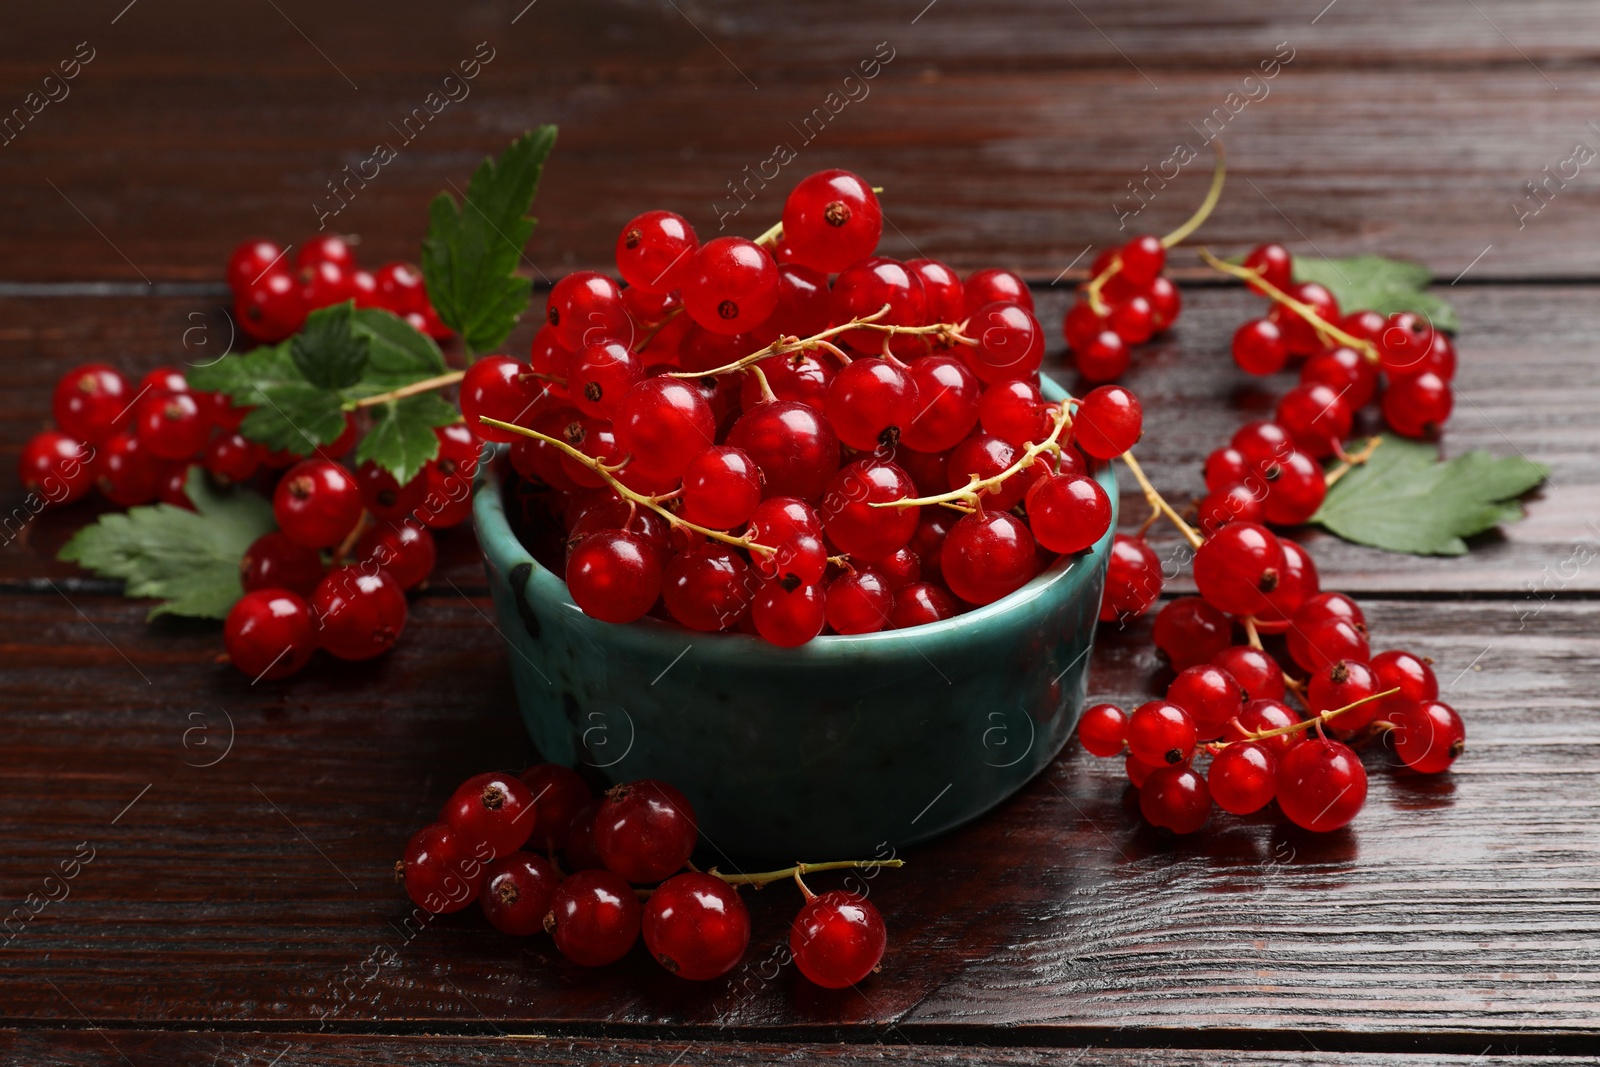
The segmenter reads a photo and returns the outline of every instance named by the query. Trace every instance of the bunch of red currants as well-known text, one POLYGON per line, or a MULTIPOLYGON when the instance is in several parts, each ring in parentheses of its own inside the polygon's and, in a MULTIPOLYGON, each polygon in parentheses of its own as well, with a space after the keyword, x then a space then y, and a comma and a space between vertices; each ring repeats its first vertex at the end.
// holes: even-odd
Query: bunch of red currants
POLYGON ((358 308, 387 309, 430 337, 441 340, 451 335, 432 308, 420 271, 411 263, 389 262, 374 273, 359 267, 352 243, 342 236, 326 235, 310 239, 289 262, 286 249, 267 239, 249 239, 235 248, 227 265, 227 280, 235 299, 235 318, 248 335, 259 342, 276 343, 301 330, 308 312, 352 300, 358 308))
MULTIPOLYGON (((513 937, 549 932, 558 951, 571 962, 588 967, 605 966, 622 958, 642 936, 650 955, 670 972, 684 979, 709 980, 727 974, 742 961, 750 940, 750 915, 736 887, 794 878, 807 899, 791 925, 789 949, 801 973, 817 985, 839 989, 856 984, 877 968, 888 943, 881 914, 863 895, 845 890, 813 894, 801 879, 807 865, 761 874, 728 875, 695 869, 689 861, 700 839, 694 810, 682 793, 662 781, 644 780, 615 786, 596 799, 580 774, 557 764, 540 764, 519 776, 490 772, 466 779, 447 801, 438 821, 415 833, 395 869, 413 903, 433 915, 459 911, 478 901, 489 924, 513 937)), ((812 864, 810 869, 876 865, 872 863, 812 864)))
POLYGON ((1094 261, 1090 269, 1091 283, 1064 315, 1063 334, 1075 356, 1078 372, 1090 383, 1116 380, 1129 370, 1132 348, 1173 327, 1183 307, 1178 288, 1164 273, 1167 247, 1163 239, 1153 235, 1139 235, 1123 245, 1104 250, 1094 261))
POLYGON ((667 211, 648 211, 624 225, 615 254, 625 287, 594 271, 570 274, 555 284, 527 365, 496 356, 473 365, 462 385, 462 412, 483 437, 512 444, 509 460, 519 475, 553 490, 552 509, 566 533, 565 575, 575 603, 593 617, 622 624, 652 612, 695 630, 752 632, 779 646, 798 646, 825 632, 857 634, 936 622, 1019 589, 1055 558, 1093 547, 1108 531, 1112 507, 1094 472, 1140 437, 1143 413, 1133 393, 1112 385, 1060 403, 1044 399, 1039 374, 1045 346, 1027 286, 1008 270, 985 269, 961 278, 941 262, 877 257, 883 217, 875 192, 854 173, 832 169, 805 177, 786 199, 782 224, 757 240, 723 236, 701 244, 686 219, 667 211))

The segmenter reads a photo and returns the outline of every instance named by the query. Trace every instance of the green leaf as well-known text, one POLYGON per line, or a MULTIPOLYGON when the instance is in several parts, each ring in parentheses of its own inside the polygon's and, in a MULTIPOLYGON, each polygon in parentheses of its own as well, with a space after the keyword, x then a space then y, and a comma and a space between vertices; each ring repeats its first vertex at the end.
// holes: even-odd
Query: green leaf
POLYGON ((369 339, 369 357, 363 379, 376 375, 396 378, 408 376, 413 380, 444 374, 447 369, 440 349, 433 340, 390 312, 380 309, 355 310, 354 331, 369 339))
POLYGON ((222 619, 242 593, 239 574, 240 561, 253 540, 275 528, 271 503, 255 493, 239 489, 224 493, 214 490, 199 467, 192 467, 185 489, 197 512, 165 504, 132 508, 123 513, 108 513, 79 531, 58 553, 61 560, 74 562, 100 576, 125 580, 125 596, 160 598, 163 602, 150 609, 149 618, 165 614, 222 619))
POLYGON ((351 300, 340 304, 314 310, 307 316, 303 329, 290 341, 290 351, 294 362, 307 382, 320 388, 334 390, 345 388, 360 380, 369 358, 370 336, 354 329, 354 305, 351 300))
POLYGON ((369 460, 388 470, 402 486, 413 479, 426 463, 438 456, 439 442, 433 428, 452 424, 461 418, 455 406, 435 394, 419 394, 394 401, 387 401, 367 409, 373 418, 371 428, 362 439, 356 451, 355 460, 358 465, 369 460))
POLYGON ((291 351, 292 341, 256 349, 246 355, 233 355, 191 373, 188 379, 194 388, 226 393, 236 406, 252 408, 240 424, 241 435, 274 450, 286 450, 301 457, 312 453, 316 446, 333 443, 345 430, 346 421, 341 394, 316 386, 306 380, 291 351))
POLYGON ((1406 311, 1422 314, 1437 327, 1449 332, 1459 331, 1459 322, 1454 309, 1449 303, 1428 291, 1431 275, 1425 266, 1372 255, 1338 259, 1323 259, 1294 256, 1294 277, 1297 282, 1316 282, 1330 289, 1344 311, 1371 309, 1386 315, 1406 311))
POLYGON ((536 222, 528 215, 545 161, 555 142, 557 127, 546 125, 519 136, 498 160, 486 159, 475 172, 461 206, 450 193, 440 193, 430 205, 430 227, 422 248, 422 269, 432 304, 443 322, 459 333, 470 352, 489 352, 505 339, 528 304, 532 282, 513 274, 536 222))
POLYGON ((1513 499, 1540 484, 1548 475, 1548 467, 1519 457, 1498 457, 1477 450, 1441 463, 1435 446, 1387 434, 1382 443, 1364 465, 1352 469, 1330 488, 1321 508, 1310 519, 1347 540, 1396 552, 1424 555, 1462 555, 1468 550, 1463 538, 1523 517, 1522 507, 1513 499))

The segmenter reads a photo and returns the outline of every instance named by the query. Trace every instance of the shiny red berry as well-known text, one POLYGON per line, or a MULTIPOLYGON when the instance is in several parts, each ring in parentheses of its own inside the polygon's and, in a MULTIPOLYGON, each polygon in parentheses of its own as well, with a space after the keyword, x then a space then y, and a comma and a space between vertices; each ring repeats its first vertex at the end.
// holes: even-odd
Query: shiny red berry
POLYGON ((541 931, 562 876, 553 861, 542 856, 518 851, 489 863, 485 870, 479 900, 486 919, 499 931, 514 936, 528 936, 541 931))
POLYGON ((281 679, 297 673, 308 663, 317 646, 310 610, 302 597, 286 588, 248 591, 230 609, 224 628, 224 642, 230 659, 239 670, 255 681, 281 679))
POLYGON ((792 924, 789 943, 791 953, 802 974, 816 985, 831 989, 842 989, 859 983, 878 967, 887 946, 886 930, 881 914, 867 899, 856 894, 837 890, 817 895, 807 900, 792 924))
POLYGON ((64 433, 81 441, 98 445, 126 426, 135 394, 124 375, 105 363, 89 363, 70 369, 58 382, 53 393, 52 410, 56 425, 64 433))
POLYGON ((397 873, 403 877, 408 896, 420 907, 434 914, 444 914, 461 910, 477 899, 484 875, 483 864, 464 843, 459 840, 445 823, 439 822, 425 827, 413 836, 407 846, 403 859, 397 866, 397 873))
POLYGON ((96 454, 93 447, 59 431, 47 430, 36 434, 23 445, 19 458, 19 478, 24 489, 50 504, 68 503, 84 496, 94 484, 94 474, 90 466, 96 454))
POLYGON ((507 856, 521 848, 528 840, 535 824, 537 810, 532 792, 519 778, 499 772, 488 772, 468 778, 452 794, 445 804, 440 816, 449 826, 458 839, 479 856, 507 856))
POLYGON ((279 531, 274 530, 260 536, 246 550, 240 562, 240 574, 242 587, 248 591, 264 589, 289 589, 305 599, 311 597, 323 578, 324 570, 319 551, 296 543, 279 531))
POLYGON ((612 787, 603 800, 595 818, 594 843, 597 851, 607 868, 631 882, 648 883, 659 881, 684 868, 698 841, 698 825, 693 807, 680 791, 664 782, 648 779, 612 787))
POLYGON ((687 278, 698 240, 693 227, 682 217, 670 211, 654 210, 642 213, 625 224, 616 242, 615 255, 618 270, 628 285, 648 293, 665 293, 679 289, 687 278))
POLYGON ((869 184, 849 171, 834 169, 816 172, 803 179, 788 195, 782 213, 783 233, 789 256, 794 261, 817 270, 832 273, 842 271, 871 254, 878 244, 883 225, 881 207, 869 184))
POLYGON ((323 459, 308 459, 299 463, 284 474, 275 491, 273 502, 274 514, 280 528, 291 540, 310 548, 326 548, 339 544, 354 528, 362 512, 362 497, 354 476, 342 465, 323 459))
POLYGON ((557 948, 567 959, 582 966, 597 967, 612 963, 624 956, 639 937, 642 908, 631 887, 622 877, 608 870, 580 870, 560 883, 553 894, 550 911, 544 922, 545 929, 551 933, 557 948))
POLYGON ((364 568, 352 565, 334 570, 324 577, 313 595, 311 606, 318 630, 317 636, 319 645, 339 659, 364 660, 387 652, 398 639, 405 625, 407 610, 405 597, 397 583, 384 572, 366 573, 364 568))
POLYGON ((642 913, 642 937, 651 955, 671 973, 688 980, 709 980, 730 972, 743 957, 750 939, 750 921, 748 911, 735 889, 713 875, 689 871, 670 878, 653 891, 642 913))

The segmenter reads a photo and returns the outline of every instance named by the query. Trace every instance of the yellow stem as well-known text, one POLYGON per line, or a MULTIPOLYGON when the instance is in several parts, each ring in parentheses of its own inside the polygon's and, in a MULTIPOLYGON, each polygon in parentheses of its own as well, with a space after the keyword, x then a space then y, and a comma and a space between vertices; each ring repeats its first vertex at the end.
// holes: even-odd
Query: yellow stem
POLYGON ((1243 621, 1248 644, 1252 649, 1265 651, 1259 635, 1256 619, 1252 616, 1246 616, 1243 621))
POLYGON ((683 371, 671 372, 670 376, 680 378, 694 378, 720 375, 738 372, 753 364, 775 356, 822 348, 835 352, 848 362, 848 358, 834 346, 828 343, 828 339, 848 331, 857 329, 882 332, 892 336, 897 334, 918 335, 938 334, 947 343, 966 343, 970 340, 960 333, 962 324, 939 323, 916 327, 880 324, 877 320, 888 312, 890 305, 885 304, 880 310, 869 316, 854 319, 806 338, 782 337, 763 348, 724 366, 701 371, 683 371))
POLYGON ((1030 444, 1019 458, 1003 471, 984 480, 973 474, 965 487, 933 496, 869 503, 870 508, 903 508, 937 504, 953 505, 959 502, 974 508, 979 506, 982 494, 997 488, 1014 475, 1028 468, 1038 456, 1047 452, 1055 454, 1061 450, 1058 440, 1063 432, 1072 425, 1072 418, 1068 408, 1070 401, 1065 401, 1055 411, 1051 433, 1042 441, 1030 444))
POLYGON ((1256 741, 1289 734, 1310 728, 1320 723, 1326 723, 1337 716, 1370 702, 1388 697, 1400 692, 1399 686, 1391 688, 1365 697, 1339 708, 1325 711, 1309 719, 1282 727, 1264 731, 1253 731, 1247 737, 1210 746, 1215 751, 1240 741, 1256 741))
POLYGON ((1381 444, 1383 440, 1381 436, 1374 435, 1370 437, 1363 448, 1356 453, 1345 456, 1339 466, 1326 474, 1325 481, 1326 487, 1331 487, 1356 466, 1366 463, 1381 444))
POLYGON ((602 477, 609 487, 621 497, 657 512, 671 524, 736 547, 740 547, 766 555, 774 555, 777 549, 744 538, 738 537, 684 520, 661 503, 676 496, 676 492, 654 496, 639 493, 620 482, 613 473, 621 467, 610 467, 589 456, 562 440, 524 427, 485 416, 480 416, 480 423, 539 440, 557 447, 565 454, 602 477))
POLYGON ((713 868, 706 872, 730 885, 752 885, 758 887, 806 873, 843 869, 870 869, 880 867, 902 867, 905 861, 895 858, 882 860, 844 861, 832 861, 821 863, 800 863, 788 868, 767 872, 731 875, 722 873, 713 868))
POLYGON ((1130 450, 1122 454, 1121 459, 1127 465, 1142 489, 1148 503, 1162 513, 1179 531, 1194 548, 1199 548, 1204 542, 1204 538, 1172 508, 1150 482, 1130 450))
POLYGON ((1221 260, 1204 248, 1197 251, 1203 261, 1218 271, 1240 279, 1254 286, 1277 303, 1289 308, 1312 327, 1324 342, 1330 338, 1361 353, 1368 361, 1375 364, 1380 360, 1376 345, 1356 337, 1321 318, 1311 305, 1290 296, 1268 281, 1258 272, 1246 267, 1221 260))
POLYGON ((1164 236, 1161 240, 1163 247, 1169 249, 1177 245, 1195 232, 1207 219, 1219 201, 1223 188, 1226 171, 1226 158, 1222 143, 1215 139, 1211 141, 1215 157, 1213 177, 1207 196, 1191 218, 1175 230, 1164 236))
POLYGON ((635 353, 642 352, 659 332, 676 317, 685 311, 681 304, 667 313, 662 319, 647 330, 631 350, 635 353))
POLYGON ((455 371, 449 373, 418 381, 397 389, 343 404, 342 409, 348 411, 355 410, 447 387, 461 381, 466 371, 455 371))

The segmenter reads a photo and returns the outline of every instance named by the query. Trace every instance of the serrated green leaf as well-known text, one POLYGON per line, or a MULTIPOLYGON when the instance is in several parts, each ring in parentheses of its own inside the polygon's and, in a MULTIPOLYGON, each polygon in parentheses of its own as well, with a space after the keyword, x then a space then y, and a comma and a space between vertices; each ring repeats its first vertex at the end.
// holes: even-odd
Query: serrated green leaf
POLYGON ((1447 302, 1427 290, 1432 274, 1422 265, 1371 255, 1337 259, 1324 259, 1296 256, 1293 261, 1296 282, 1316 282, 1330 289, 1344 312, 1369 309, 1385 314, 1408 311, 1423 315, 1439 328, 1452 333, 1460 328, 1454 308, 1447 302))
POLYGON ((251 394, 255 407, 245 417, 240 426, 241 435, 274 450, 285 450, 299 456, 309 456, 317 446, 334 443, 346 429, 346 417, 339 394, 322 389, 303 381, 297 382, 288 381, 257 385, 251 394))
POLYGON ((370 335, 354 330, 355 312, 353 301, 314 310, 307 316, 303 329, 290 341, 290 352, 294 362, 307 382, 322 389, 335 390, 353 385, 360 379, 369 359, 370 335))
POLYGON ((186 491, 197 512, 162 504, 102 515, 96 522, 79 530, 61 550, 58 559, 76 563, 102 577, 123 579, 125 596, 158 598, 164 602, 150 609, 149 618, 167 614, 222 619, 241 594, 239 562, 253 540, 275 528, 271 503, 254 493, 240 489, 225 493, 214 490, 198 466, 190 470, 186 491))
POLYGON ((1347 540, 1396 552, 1424 555, 1462 555, 1468 550, 1464 538, 1522 517, 1522 507, 1513 499, 1541 483, 1548 475, 1548 467, 1519 457, 1498 457, 1477 450, 1441 463, 1435 446, 1388 434, 1366 463, 1349 471, 1332 487, 1312 520, 1347 540))
POLYGON ((461 206, 449 193, 442 193, 430 204, 430 227, 422 249, 422 269, 431 302, 442 321, 460 334, 470 352, 487 352, 502 343, 528 304, 531 282, 513 274, 536 222, 528 214, 539 182, 543 163, 555 143, 556 126, 543 126, 519 136, 498 160, 486 159, 474 174, 461 206))
POLYGON ((356 309, 353 329, 369 338, 369 356, 363 380, 378 375, 397 378, 410 375, 413 380, 444 374, 447 370, 440 348, 433 340, 390 312, 380 309, 356 309))
POLYGON ((402 486, 413 479, 424 465, 439 454, 439 442, 433 428, 452 424, 460 419, 456 407, 435 394, 420 394, 375 405, 368 409, 373 423, 356 450, 355 460, 358 465, 369 460, 388 470, 402 486))

